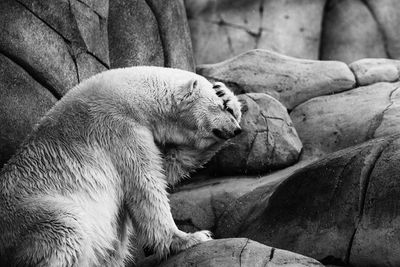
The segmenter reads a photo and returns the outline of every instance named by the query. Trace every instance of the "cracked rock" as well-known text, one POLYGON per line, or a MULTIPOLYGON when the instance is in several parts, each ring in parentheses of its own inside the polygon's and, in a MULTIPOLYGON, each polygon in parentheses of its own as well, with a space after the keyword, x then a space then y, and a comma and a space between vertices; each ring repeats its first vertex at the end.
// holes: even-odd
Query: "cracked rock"
POLYGON ((194 71, 194 59, 192 53, 192 47, 185 8, 183 4, 183 0, 159 1, 149 0, 125 0, 121 1, 110 1, 110 12, 108 24, 108 30, 110 46, 110 59, 112 68, 142 65, 150 65, 171 67, 194 71))
POLYGON ((370 58, 366 58, 354 62, 349 65, 350 69, 352 70, 355 75, 356 79, 358 85, 367 85, 379 82, 390 82, 397 81, 400 76, 400 61, 396 60, 386 59, 381 58, 379 59, 370 58))
POLYGON ((372 138, 398 133, 400 130, 400 115, 399 91, 400 83, 375 83, 375 84, 358 88, 348 91, 333 95, 314 98, 296 107, 290 114, 294 125, 303 143, 304 148, 302 158, 313 157, 317 157, 348 147, 364 142, 372 138))
POLYGON ((177 188, 174 193, 170 195, 171 211, 174 219, 180 230, 191 232, 206 229, 213 231, 217 238, 223 234, 219 230, 232 233, 236 231, 242 220, 247 220, 250 214, 255 214, 258 209, 253 208, 255 203, 263 203, 265 199, 270 196, 278 184, 309 162, 303 161, 289 167, 269 174, 264 176, 236 176, 213 179, 206 177, 201 181, 195 181, 177 188), (228 208, 239 200, 241 204, 234 212, 228 208), (225 219, 220 221, 221 216, 225 219), (226 210, 230 211, 226 214, 226 210), (222 227, 217 226, 222 224, 222 227))
POLYGON ((1 113, 0 148, 1 152, 0 167, 14 153, 19 144, 31 130, 33 126, 39 119, 55 102, 80 81, 108 68, 108 54, 107 27, 108 0, 2 0, 0 4, 0 51, 1 55, 0 68, 4 75, 0 77, 1 113))
MULTIPOLYGON (((325 11, 321 41, 321 46, 320 59, 327 60, 337 60, 349 63, 362 58, 388 58, 385 47, 385 39, 375 18, 363 0, 332 0, 327 3, 325 11)), ((379 2, 378 7, 383 3, 379 2)), ((398 25, 392 22, 391 25, 398 25)), ((393 6, 391 9, 395 9, 393 6)))
MULTIPOLYGON (((371 140, 361 145, 336 152, 297 171, 291 176, 281 183, 271 196, 260 203, 255 202, 248 210, 259 210, 255 216, 250 216, 237 226, 238 231, 233 236, 247 237, 256 241, 312 257, 326 264, 333 264, 329 259, 355 266, 395 266, 399 263, 398 237, 394 233, 400 232, 399 215, 397 205, 399 198, 397 173, 399 142, 400 135, 371 140), (376 263, 371 265, 365 263, 376 263)), ((232 212, 241 207, 240 199, 225 213, 232 212)))
POLYGON ((0 53, 0 143, 0 169, 16 150, 25 137, 30 133, 35 123, 39 121, 40 117, 49 109, 54 105, 57 100, 51 93, 32 78, 26 71, 4 55, 0 53))
POLYGON ((397 234, 400 233, 400 215, 399 211, 400 195, 400 182, 399 177, 400 171, 400 167, 399 163, 400 159, 400 139, 397 138, 387 146, 377 161, 376 161, 369 180, 362 217, 355 234, 353 243, 350 254, 350 263, 354 266, 400 266, 400 241, 397 234))
POLYGON ((393 58, 400 59, 400 29, 398 26, 400 23, 400 1, 394 0, 382 0, 378 1, 370 0, 365 0, 366 5, 369 7, 370 11, 374 16, 383 34, 385 41, 387 52, 389 58, 393 58))
POLYGON ((17 1, 9 0, 0 1, 0 40, 0 51, 27 70, 42 84, 49 88, 55 94, 59 97, 71 88, 78 83, 78 79, 75 65, 67 45, 59 34, 54 31, 17 1))
POLYGON ((224 0, 207 0, 203 1, 191 0, 185 0, 193 43, 195 57, 198 64, 213 63, 227 59, 249 50, 259 48, 272 50, 281 53, 296 57, 318 59, 319 45, 324 5, 326 0, 280 1, 270 0, 265 1, 255 0, 249 0, 245 1, 239 0, 228 1, 224 0))
POLYGON ((212 267, 249 267, 282 266, 315 267, 324 265, 313 259, 288 251, 274 248, 266 246, 254 241, 243 238, 236 238, 234 239, 224 239, 208 241, 195 246, 169 258, 165 261, 158 264, 156 259, 151 257, 143 261, 138 263, 138 267, 170 267, 174 266, 185 267, 193 266, 212 267))
POLYGON ((265 94, 254 93, 249 94, 239 95, 239 99, 246 104, 244 104, 243 114, 241 123, 242 133, 229 141, 229 143, 220 151, 216 154, 208 165, 208 169, 217 174, 221 175, 244 174, 262 174, 274 169, 282 168, 293 164, 297 161, 302 148, 301 142, 286 110, 283 105, 273 98, 265 94))
POLYGON ((285 106, 289 109, 293 109, 297 105, 317 96, 335 93, 351 89, 355 84, 355 79, 353 74, 346 64, 342 62, 332 61, 319 61, 298 59, 282 55, 266 50, 256 49, 258 50, 252 50, 230 59, 216 64, 202 65, 198 66, 197 72, 211 80, 221 81, 227 84, 236 94, 253 92, 262 93, 266 93, 276 98, 285 106))

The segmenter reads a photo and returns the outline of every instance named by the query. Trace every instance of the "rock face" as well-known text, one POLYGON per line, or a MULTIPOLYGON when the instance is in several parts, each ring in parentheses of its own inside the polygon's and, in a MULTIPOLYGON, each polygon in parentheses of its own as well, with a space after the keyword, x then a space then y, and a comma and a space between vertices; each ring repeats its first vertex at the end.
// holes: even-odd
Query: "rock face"
POLYGON ((191 232, 206 229, 210 230, 218 237, 223 235, 219 232, 227 229, 235 229, 241 225, 240 221, 248 219, 249 214, 255 214, 258 209, 254 208, 255 203, 261 203, 273 193, 279 183, 291 175, 297 170, 310 163, 306 161, 302 161, 290 167, 262 176, 236 176, 198 181, 177 188, 174 193, 170 195, 171 210, 175 221, 179 228, 184 231, 191 232), (239 200, 241 205, 233 212, 228 208, 239 200), (225 214, 226 209, 231 212, 225 214))
POLYGON ((155 260, 150 259, 138 264, 138 267, 151 267, 155 266, 162 267, 174 266, 185 267, 193 266, 212 267, 252 267, 275 266, 296 266, 301 267, 314 266, 324 266, 316 260, 291 252, 266 246, 248 239, 240 238, 236 239, 228 239, 214 240, 202 243, 194 247, 188 249, 176 255, 157 265, 155 260))
POLYGON ((355 75, 356 79, 358 85, 367 85, 372 84, 378 82, 391 82, 399 80, 400 74, 400 61, 380 58, 380 59, 367 58, 352 62, 349 66, 355 75))
POLYGON ((355 84, 355 79, 353 74, 347 66, 343 62, 327 61, 321 61, 303 60, 281 55, 270 51, 257 49, 259 50, 252 50, 233 58, 216 64, 204 65, 198 66, 197 72, 211 80, 221 81, 227 84, 236 94, 253 92, 262 93, 266 93, 277 99, 289 109, 291 109, 297 105, 317 96, 335 93, 351 89, 355 84))
POLYGON ((400 59, 400 30, 397 26, 400 22, 400 2, 395 0, 383 0, 378 2, 371 0, 366 0, 365 2, 367 6, 371 11, 377 22, 382 32, 385 39, 387 53, 390 58, 400 59))
POLYGON ((8 160, 23 140, 31 131, 34 125, 40 118, 57 100, 51 93, 37 82, 22 68, 13 62, 12 60, 0 53, 0 143, 0 169, 4 162, 8 160))
POLYGON ((369 0, 304 0, 300 1, 292 0, 266 0, 262 1, 254 0, 205 0, 201 1, 191 0, 185 0, 192 37, 195 56, 198 64, 209 64, 219 62, 235 56, 248 50, 259 48, 270 50, 294 57, 310 59, 337 60, 349 63, 362 58, 385 58, 400 59, 400 31, 398 26, 400 22, 400 3, 395 0, 385 0, 381 1, 369 0))
POLYGON ((111 11, 109 17, 109 0, 5 0, 0 2, 0 71, 10 76, 0 78, 0 95, 5 96, 0 101, 6 105, 10 103, 15 104, 1 107, 4 111, 0 116, 3 125, 0 131, 0 168, 15 150, 19 143, 29 133, 31 128, 48 109, 71 88, 85 79, 110 68, 110 56, 113 67, 137 65, 152 65, 167 66, 190 70, 195 70, 186 15, 182 0, 166 1, 111 1, 111 11), (9 74, 9 67, 17 72, 9 74), (111 57, 109 53, 109 38, 111 45, 111 57), (17 114, 21 114, 21 120, 17 119, 17 114), (111 32, 108 36, 108 26, 111 32))
MULTIPOLYGON (((399 241, 396 234, 400 229, 399 222, 400 218, 397 206, 400 200, 398 175, 399 171, 398 163, 400 146, 400 135, 371 140, 361 145, 335 153, 298 171, 279 185, 270 198, 266 199, 263 203, 254 203, 253 207, 262 208, 255 216, 250 216, 234 229, 230 231, 229 226, 223 231, 219 231, 231 236, 247 237, 267 245, 289 250, 318 259, 325 264, 339 262, 353 266, 397 266, 400 262, 399 241)), ((235 213, 241 206, 240 199, 225 212, 235 213)))
POLYGON ((292 165, 298 160, 302 145, 285 107, 275 99, 265 94, 257 93, 250 93, 237 96, 244 105, 241 125, 243 132, 238 136, 230 140, 229 144, 220 151, 214 157, 208 167, 215 173, 219 175, 225 175, 262 174, 274 169, 281 168, 292 165))
POLYGON ((385 49, 384 34, 380 31, 380 27, 370 10, 364 3, 366 1, 356 0, 332 0, 327 3, 321 39, 321 51, 320 58, 326 60, 337 60, 349 63, 362 58, 369 58, 380 57, 385 58, 388 56, 385 49))
POLYGON ((171 67, 194 71, 194 61, 188 23, 187 23, 185 7, 182 0, 161 1, 147 0, 125 0, 121 1, 110 1, 110 11, 108 28, 109 34, 111 68, 141 65, 151 65, 171 67))
POLYGON ((41 116, 63 95, 71 88, 82 80, 108 68, 109 62, 106 22, 108 14, 108 1, 104 0, 93 3, 89 1, 61 0, 48 1, 34 0, 5 0, 0 2, 0 49, 1 53, 0 70, 3 74, 0 85, 1 105, 2 111, 1 116, 2 128, 0 132, 0 145, 1 151, 0 168, 15 150, 41 116))
POLYGON ((302 157, 316 157, 364 142, 375 137, 379 137, 396 133, 400 131, 399 100, 399 91, 400 83, 375 83, 375 84, 358 88, 345 92, 329 96, 323 96, 312 99, 298 106, 291 112, 290 116, 304 146, 302 157))
POLYGON ((296 57, 318 59, 319 41, 325 0, 281 1, 270 0, 266 1, 251 0, 247 1, 229 1, 223 0, 213 1, 209 0, 203 1, 185 0, 196 60, 198 64, 215 63, 237 55, 251 49, 259 48, 272 50, 281 53, 296 57))

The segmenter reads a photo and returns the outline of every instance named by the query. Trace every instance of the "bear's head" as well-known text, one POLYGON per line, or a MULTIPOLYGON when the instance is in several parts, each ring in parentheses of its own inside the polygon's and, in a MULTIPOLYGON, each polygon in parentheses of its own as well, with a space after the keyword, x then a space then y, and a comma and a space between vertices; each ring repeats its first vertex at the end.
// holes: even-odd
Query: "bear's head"
POLYGON ((185 83, 181 89, 181 98, 178 104, 179 114, 181 114, 179 119, 184 128, 189 129, 186 133, 186 137, 192 140, 196 148, 202 149, 216 143, 222 143, 229 139, 234 137, 241 132, 241 128, 239 124, 241 119, 241 107, 240 103, 236 97, 223 83, 219 82, 212 84, 204 78, 199 76, 185 83))

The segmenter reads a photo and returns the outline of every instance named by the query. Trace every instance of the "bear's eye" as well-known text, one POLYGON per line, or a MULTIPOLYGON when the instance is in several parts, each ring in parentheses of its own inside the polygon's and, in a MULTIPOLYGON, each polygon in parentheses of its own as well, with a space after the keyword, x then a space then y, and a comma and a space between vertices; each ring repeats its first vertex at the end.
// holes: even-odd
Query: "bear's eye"
POLYGON ((226 111, 228 111, 233 117, 234 115, 233 110, 232 109, 228 107, 227 109, 226 107, 226 111))

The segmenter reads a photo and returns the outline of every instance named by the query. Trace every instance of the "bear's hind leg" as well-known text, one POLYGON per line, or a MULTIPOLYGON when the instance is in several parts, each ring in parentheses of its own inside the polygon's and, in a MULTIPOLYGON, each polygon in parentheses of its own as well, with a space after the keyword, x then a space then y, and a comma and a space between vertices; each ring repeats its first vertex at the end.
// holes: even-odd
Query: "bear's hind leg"
POLYGON ((85 263, 79 260, 82 253, 81 249, 83 240, 80 229, 76 227, 78 223, 71 217, 61 219, 53 214, 49 216, 44 216, 43 212, 40 219, 25 229, 21 236, 15 249, 15 254, 12 260, 12 266, 36 266, 40 267, 55 266, 85 266, 85 263))

